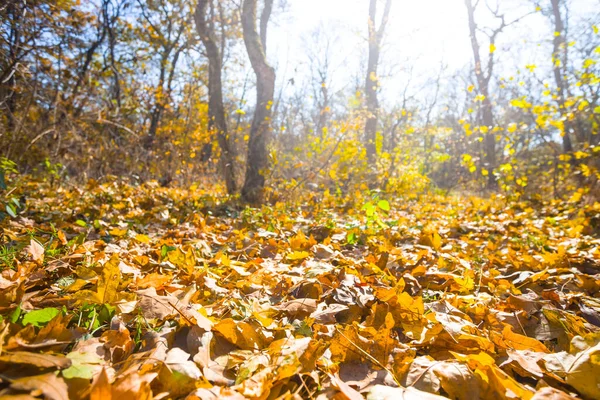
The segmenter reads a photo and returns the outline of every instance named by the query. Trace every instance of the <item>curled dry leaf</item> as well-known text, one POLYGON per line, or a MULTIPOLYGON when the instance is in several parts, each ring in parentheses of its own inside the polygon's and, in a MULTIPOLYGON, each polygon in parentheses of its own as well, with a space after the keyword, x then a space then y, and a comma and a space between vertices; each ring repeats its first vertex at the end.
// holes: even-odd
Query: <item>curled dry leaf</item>
POLYGON ((32 261, 36 262, 36 263, 41 265, 43 263, 45 250, 43 246, 35 240, 31 238, 29 245, 24 249, 31 257, 32 261))
POLYGON ((63 369, 71 366, 71 360, 65 356, 18 351, 16 352, 6 352, 0 356, 0 363, 5 364, 15 364, 28 365, 40 368, 52 368, 63 369))
POLYGON ((11 389, 29 391, 39 391, 47 398, 51 400, 69 400, 67 385, 62 378, 58 377, 53 373, 49 373, 40 375, 16 379, 10 383, 11 389))
POLYGON ((291 319, 303 319, 311 314, 316 311, 317 307, 317 300, 309 298, 302 298, 288 301, 281 304, 275 308, 283 312, 291 319))

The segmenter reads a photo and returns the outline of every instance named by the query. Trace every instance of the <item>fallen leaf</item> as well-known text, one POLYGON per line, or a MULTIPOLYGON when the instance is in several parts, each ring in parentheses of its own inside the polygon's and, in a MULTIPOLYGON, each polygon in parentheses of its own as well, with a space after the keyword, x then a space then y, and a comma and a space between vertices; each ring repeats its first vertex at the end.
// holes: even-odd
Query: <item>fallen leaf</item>
POLYGON ((32 260, 38 264, 42 264, 44 260, 44 255, 45 251, 44 247, 35 240, 31 238, 30 243, 26 248, 25 246, 25 251, 30 255, 32 260))
POLYGON ((39 391, 47 398, 51 400, 67 400, 69 399, 67 386, 63 379, 58 377, 53 372, 41 375, 33 376, 21 378, 14 380, 10 383, 10 387, 15 390, 32 391, 39 391))
POLYGON ((37 353, 25 352, 20 351, 16 352, 7 352, 1 355, 0 356, 0 363, 28 365, 34 366, 40 368, 54 368, 63 369, 71 366, 71 360, 61 355, 56 355, 37 353))

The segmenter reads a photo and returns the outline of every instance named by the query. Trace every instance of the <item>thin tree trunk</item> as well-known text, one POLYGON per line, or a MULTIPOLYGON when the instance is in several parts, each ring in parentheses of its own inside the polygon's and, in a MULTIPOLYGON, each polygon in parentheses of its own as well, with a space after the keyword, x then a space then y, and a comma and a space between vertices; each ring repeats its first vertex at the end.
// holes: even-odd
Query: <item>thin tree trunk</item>
POLYGON ((9 158, 9 153, 11 144, 14 140, 15 131, 17 123, 16 119, 17 99, 17 90, 16 70, 18 62, 18 52, 21 40, 20 21, 21 13, 15 4, 8 4, 8 13, 11 17, 10 26, 9 43, 10 47, 6 70, 1 74, 10 76, 6 81, 5 88, 1 101, 5 103, 4 110, 6 117, 6 128, 8 136, 8 145, 5 156, 9 158))
POLYGON ((558 97, 559 111, 564 121, 564 129, 562 139, 564 153, 571 153, 573 148, 570 136, 572 125, 567 116, 567 111, 565 107, 566 100, 567 86, 564 75, 566 70, 567 56, 566 33, 560 10, 560 0, 551 0, 554 23, 554 29, 555 33, 553 41, 553 71, 558 93, 558 97))
POLYGON ((379 81, 377 71, 380 54, 380 49, 381 43, 387 22, 391 6, 391 0, 387 0, 379 28, 375 26, 377 0, 370 0, 368 26, 368 40, 369 48, 367 70, 365 85, 365 91, 367 111, 368 114, 365 126, 365 135, 367 157, 370 165, 375 164, 376 150, 376 136, 379 108, 377 96, 379 81))
MULTIPOLYGON (((257 79, 257 100, 250 132, 247 160, 247 166, 244 185, 241 194, 243 199, 250 203, 257 203, 262 200, 265 181, 265 173, 268 166, 267 153, 267 142, 271 127, 272 106, 274 97, 275 71, 268 63, 266 59, 266 49, 263 45, 261 37, 266 41, 266 31, 270 12, 263 11, 261 18, 261 36, 257 31, 256 25, 257 7, 257 0, 244 0, 242 8, 242 23, 245 46, 257 79)), ((272 0, 265 0, 265 10, 270 10, 272 6, 272 0)))
POLYGON ((118 17, 118 14, 109 19, 108 8, 109 3, 105 1, 104 8, 104 18, 105 28, 108 34, 109 39, 108 42, 109 46, 110 62, 111 69, 113 73, 113 97, 115 100, 118 108, 120 109, 121 105, 121 94, 120 77, 118 69, 116 65, 115 49, 116 45, 116 38, 114 34, 113 24, 118 17))
POLYGON ((206 20, 208 0, 199 0, 195 13, 195 18, 197 31, 205 47, 207 56, 209 61, 209 73, 208 86, 209 106, 208 110, 209 116, 208 126, 210 130, 215 132, 217 136, 217 140, 221 149, 221 163, 227 190, 229 194, 234 194, 236 190, 234 155, 228 139, 228 133, 222 94, 222 73, 221 56, 214 37, 214 32, 210 29, 206 20))
POLYGON ((323 130, 328 124, 330 112, 329 107, 329 92, 326 83, 325 79, 321 79, 321 87, 320 89, 323 100, 319 111, 319 115, 317 121, 317 133, 323 138, 324 133, 323 130))
POLYGON ((491 101, 489 97, 489 83, 491 76, 493 64, 493 58, 490 59, 488 67, 488 74, 485 75, 482 68, 482 63, 480 53, 480 47, 476 36, 477 28, 474 15, 474 7, 471 0, 465 0, 468 14, 470 36, 475 65, 475 73, 479 93, 484 96, 482 103, 481 122, 490 130, 484 136, 485 163, 488 170, 488 174, 487 189, 492 190, 497 189, 497 183, 496 178, 493 172, 496 167, 496 146, 495 135, 492 133, 494 121, 491 101))

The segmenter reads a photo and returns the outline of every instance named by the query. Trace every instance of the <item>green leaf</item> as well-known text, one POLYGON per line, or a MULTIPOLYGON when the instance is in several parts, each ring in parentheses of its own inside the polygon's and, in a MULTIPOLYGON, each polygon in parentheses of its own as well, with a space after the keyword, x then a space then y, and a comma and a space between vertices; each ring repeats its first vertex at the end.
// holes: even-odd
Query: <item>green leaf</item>
POLYGON ((113 316, 114 316, 116 309, 116 307, 109 304, 103 304, 98 314, 98 321, 103 324, 105 323, 109 323, 113 316))
POLYGON ((88 224, 84 221, 79 219, 75 221, 75 224, 82 227, 86 227, 87 225, 88 224))
POLYGON ((104 360, 95 354, 91 353, 84 353, 76 351, 67 354, 67 358, 69 358, 72 363, 70 367, 62 371, 63 377, 67 379, 79 378, 88 380, 92 378, 95 370, 94 366, 102 365, 104 360))
POLYGON ((9 204, 7 204, 6 207, 6 211, 11 217, 15 218, 17 217, 16 210, 15 210, 13 205, 9 204))
POLYGON ((20 303, 15 310, 13 312, 10 317, 10 321, 13 323, 16 323, 21 315, 22 314, 22 310, 21 305, 20 303))
POLYGON ((25 315, 22 321, 23 325, 31 324, 37 327, 40 327, 49 322, 61 312, 59 309, 53 308, 43 308, 45 309, 31 311, 25 315))
POLYGON ((62 371, 63 377, 67 379, 79 378, 84 379, 92 379, 94 374, 94 369, 91 365, 77 364, 73 363, 70 367, 62 371))
POLYGON ((380 200, 377 204, 377 206, 381 209, 385 211, 390 211, 390 205, 388 201, 386 200, 380 200))
POLYGON ((355 244, 357 241, 356 234, 353 232, 351 232, 347 234, 347 243, 353 245, 351 244, 355 244))
POLYGON ((161 248, 161 258, 163 258, 167 257, 168 253, 177 249, 177 248, 173 246, 163 245, 161 248))
POLYGON ((362 208, 363 212, 364 210, 368 218, 369 217, 373 216, 375 212, 375 207, 372 203, 368 202, 369 203, 364 204, 362 208))

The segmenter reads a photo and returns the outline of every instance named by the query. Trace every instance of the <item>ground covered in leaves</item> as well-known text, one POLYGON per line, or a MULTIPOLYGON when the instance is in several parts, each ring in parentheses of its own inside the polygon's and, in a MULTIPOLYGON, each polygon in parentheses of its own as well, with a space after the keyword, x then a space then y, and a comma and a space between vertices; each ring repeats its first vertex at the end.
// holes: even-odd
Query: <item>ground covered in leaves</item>
POLYGON ((313 193, 295 205, 280 203, 253 209, 219 201, 198 189, 163 189, 152 183, 136 186, 114 182, 58 187, 32 182, 21 190, 28 195, 27 207, 19 216, 2 221, 0 296, 0 398, 186 399, 243 398, 436 399, 516 398, 533 399, 600 398, 600 242, 596 237, 600 204, 570 203, 530 204, 472 198, 397 198, 352 196, 352 203, 313 193))

